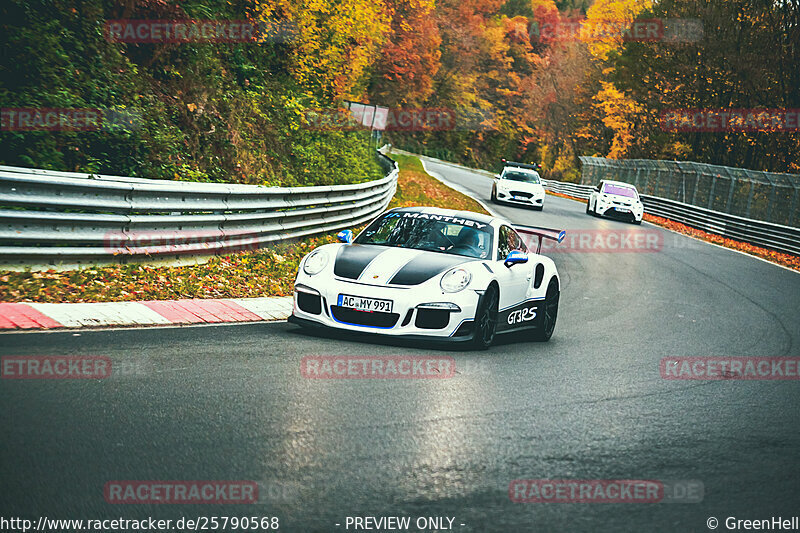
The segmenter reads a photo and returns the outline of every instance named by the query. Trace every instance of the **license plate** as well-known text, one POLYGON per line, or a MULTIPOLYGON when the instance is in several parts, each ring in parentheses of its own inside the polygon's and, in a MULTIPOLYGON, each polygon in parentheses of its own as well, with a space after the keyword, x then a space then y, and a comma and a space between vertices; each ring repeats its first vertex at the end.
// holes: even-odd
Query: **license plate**
POLYGON ((343 294, 338 295, 338 306, 362 311, 373 312, 382 312, 391 313, 392 311, 393 302, 389 300, 362 297, 343 294))
POLYGON ((629 212, 630 210, 631 209, 619 207, 616 207, 616 210, 622 212, 629 212))

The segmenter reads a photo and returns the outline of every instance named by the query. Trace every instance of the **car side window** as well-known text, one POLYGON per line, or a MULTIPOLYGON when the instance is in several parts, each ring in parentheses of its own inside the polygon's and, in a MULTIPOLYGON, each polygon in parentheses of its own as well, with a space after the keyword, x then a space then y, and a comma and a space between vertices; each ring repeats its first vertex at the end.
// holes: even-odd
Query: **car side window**
POLYGON ((509 244, 508 236, 510 228, 507 226, 501 226, 499 230, 498 247, 498 255, 497 260, 504 260, 510 251, 509 244))
POLYGON ((519 251, 525 253, 529 253, 526 245, 517 232, 512 229, 511 234, 513 241, 513 250, 519 251))
POLYGON ((527 247, 517 233, 511 228, 508 226, 504 225, 500 227, 498 245, 498 255, 497 260, 504 260, 511 251, 521 251, 527 253, 528 251, 527 247))

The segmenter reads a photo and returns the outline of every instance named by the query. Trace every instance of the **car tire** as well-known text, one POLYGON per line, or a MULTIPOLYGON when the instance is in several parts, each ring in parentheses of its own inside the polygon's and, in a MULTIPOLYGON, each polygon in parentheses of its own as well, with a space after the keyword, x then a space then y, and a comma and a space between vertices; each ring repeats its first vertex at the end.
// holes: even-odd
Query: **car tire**
POLYGON ((499 299, 499 294, 497 288, 491 284, 481 298, 475 318, 475 329, 471 343, 473 348, 477 350, 487 350, 492 343, 496 334, 499 299))
POLYGON ((556 323, 560 293, 557 279, 554 277, 549 282, 544 301, 540 308, 541 312, 535 319, 535 324, 536 328, 532 336, 533 340, 539 342, 547 342, 552 336, 556 323))
POLYGON ((642 221, 643 220, 636 220, 634 219, 633 223, 636 225, 641 225, 642 221))
POLYGON ((591 214, 590 207, 590 200, 587 200, 586 209, 586 214, 591 214))
POLYGON ((493 203, 497 203, 496 189, 493 186, 491 194, 491 200, 493 203))

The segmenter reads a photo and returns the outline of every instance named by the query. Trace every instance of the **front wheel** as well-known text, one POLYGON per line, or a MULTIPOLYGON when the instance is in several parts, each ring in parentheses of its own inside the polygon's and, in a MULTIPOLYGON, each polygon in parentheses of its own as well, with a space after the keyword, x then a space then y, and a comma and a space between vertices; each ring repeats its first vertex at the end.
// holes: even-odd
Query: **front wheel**
POLYGON ((585 214, 591 214, 590 207, 590 202, 591 201, 587 200, 586 208, 585 212, 587 213, 585 214))
POLYGON ((495 286, 491 285, 486 291, 481 299, 475 318, 475 331, 471 343, 474 349, 481 350, 486 350, 492 343, 496 334, 497 321, 499 298, 498 292, 495 286))
POLYGON ((491 200, 492 202, 497 203, 496 189, 493 186, 491 193, 491 200))
POLYGON ((549 283, 544 301, 540 308, 540 312, 535 321, 536 328, 533 334, 533 340, 540 342, 547 342, 551 337, 554 331, 557 317, 560 294, 558 282, 556 278, 552 278, 549 283))

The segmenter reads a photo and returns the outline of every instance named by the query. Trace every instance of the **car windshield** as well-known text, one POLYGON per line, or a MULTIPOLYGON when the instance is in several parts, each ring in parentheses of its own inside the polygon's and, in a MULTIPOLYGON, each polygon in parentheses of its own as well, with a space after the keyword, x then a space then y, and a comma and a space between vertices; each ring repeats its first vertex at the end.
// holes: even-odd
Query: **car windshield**
POLYGON ((492 247, 492 228, 489 224, 459 217, 416 212, 390 212, 375 221, 359 235, 355 242, 359 244, 368 244, 416 249, 483 259, 489 257, 492 247))
POLYGON ((633 198, 635 199, 638 196, 634 188, 619 185, 609 184, 608 183, 604 185, 603 192, 607 194, 611 194, 633 198))
POLYGON ((532 183, 536 184, 540 183, 540 177, 538 173, 534 172, 507 171, 503 175, 503 179, 506 179, 514 181, 532 183))

